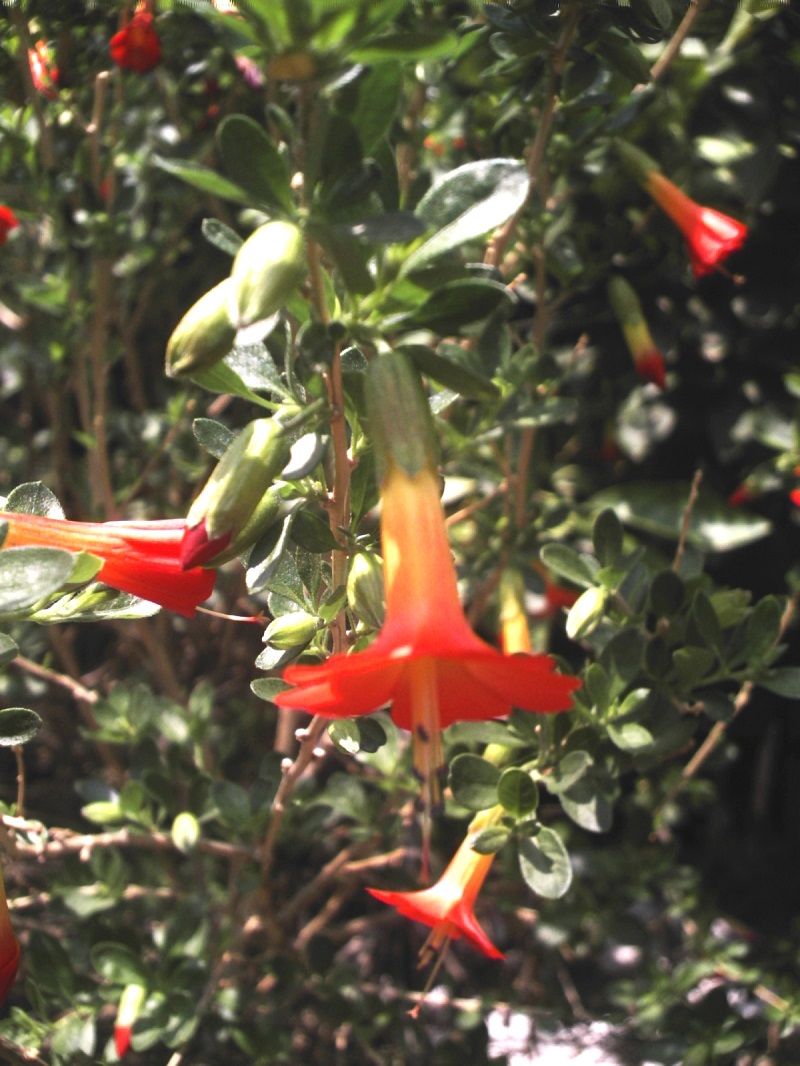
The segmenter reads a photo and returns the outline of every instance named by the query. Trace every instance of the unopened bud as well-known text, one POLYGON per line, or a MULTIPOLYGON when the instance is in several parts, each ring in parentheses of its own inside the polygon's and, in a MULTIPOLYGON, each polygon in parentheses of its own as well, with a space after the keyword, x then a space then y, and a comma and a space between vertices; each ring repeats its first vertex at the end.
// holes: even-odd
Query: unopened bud
POLYGON ((215 560, 231 543, 238 543, 237 539, 252 520, 264 495, 289 461, 291 449, 285 427, 273 419, 260 419, 250 423, 228 447, 200 494, 194 502, 187 517, 187 530, 182 544, 181 561, 185 569, 215 560))
POLYGON ((624 168, 632 178, 644 186, 653 173, 659 173, 660 169, 655 160, 640 149, 619 139, 615 144, 616 149, 624 168))
POLYGON ((133 1026, 140 1013, 146 997, 146 989, 138 984, 128 984, 123 990, 119 1003, 114 1032, 115 1046, 118 1056, 121 1060, 127 1053, 130 1047, 133 1026))
POLYGON ((267 628, 264 635, 264 642, 274 648, 281 650, 286 650, 302 646, 311 641, 317 632, 324 624, 321 619, 302 610, 298 610, 285 614, 274 619, 267 628))
POLYGON ((234 260, 230 279, 232 286, 230 293, 230 314, 236 329, 243 329, 268 318, 281 308, 306 274, 303 237, 299 229, 291 223, 275 220, 262 225, 242 244, 234 260))
POLYGON ((230 317, 230 306, 233 292, 232 279, 226 278, 197 301, 182 318, 174 330, 168 342, 166 352, 166 371, 169 376, 176 377, 198 373, 213 366, 232 350, 236 333, 230 317))
POLYGON ((385 592, 381 559, 376 553, 358 552, 352 556, 347 582, 347 599, 359 618, 374 629, 379 629, 383 623, 385 614, 385 592))
POLYGON ((615 276, 610 279, 608 286, 609 300, 618 319, 637 372, 642 380, 654 383, 659 389, 664 389, 666 382, 663 356, 656 346, 651 334, 637 295, 628 282, 620 276, 615 276))

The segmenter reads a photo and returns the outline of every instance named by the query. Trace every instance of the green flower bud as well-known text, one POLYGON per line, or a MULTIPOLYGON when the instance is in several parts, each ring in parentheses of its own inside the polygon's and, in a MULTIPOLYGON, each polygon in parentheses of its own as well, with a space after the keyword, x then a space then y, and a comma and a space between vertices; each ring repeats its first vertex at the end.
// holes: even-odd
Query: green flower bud
POLYGON ((299 229, 291 223, 275 220, 262 225, 242 244, 234 260, 230 279, 232 286, 230 293, 230 314, 237 329, 245 328, 268 318, 282 307, 306 274, 303 237, 299 229))
POLYGON ((412 477, 424 469, 435 469, 437 462, 437 443, 433 420, 418 372, 407 356, 395 351, 387 351, 371 361, 367 375, 366 392, 370 431, 375 447, 376 467, 379 485, 383 485, 395 463, 412 477))
POLYGON ((281 650, 286 650, 302 646, 311 641, 317 632, 325 624, 321 619, 302 610, 297 610, 275 618, 266 629, 264 636, 264 642, 274 648, 281 650))
POLYGON ((182 543, 181 562, 185 569, 214 560, 241 535, 253 518, 264 495, 289 461, 291 449, 285 426, 273 419, 260 419, 250 423, 228 447, 203 489, 192 505, 186 520, 187 530, 182 543))
POLYGON ((214 557, 214 565, 218 566, 241 555, 255 544, 268 529, 284 517, 283 499, 280 492, 286 486, 281 482, 270 486, 261 498, 251 516, 240 531, 234 533, 227 548, 214 557))
POLYGON ((232 279, 227 278, 200 298, 183 317, 174 330, 168 342, 166 352, 166 373, 172 377, 190 375, 212 367, 232 350, 236 331, 231 321, 229 310, 233 292, 232 279))
POLYGON ((352 556, 347 582, 347 599, 359 618, 373 628, 379 629, 383 623, 385 612, 385 593, 381 558, 375 553, 359 552, 352 556))

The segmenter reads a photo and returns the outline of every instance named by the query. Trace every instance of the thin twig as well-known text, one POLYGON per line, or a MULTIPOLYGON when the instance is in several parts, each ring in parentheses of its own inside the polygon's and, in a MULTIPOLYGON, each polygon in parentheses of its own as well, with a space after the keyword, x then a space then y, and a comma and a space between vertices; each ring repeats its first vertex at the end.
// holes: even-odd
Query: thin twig
POLYGON ((651 83, 657 81, 663 74, 679 53, 683 42, 689 33, 696 19, 707 5, 710 0, 690 0, 690 5, 685 15, 674 34, 650 71, 651 83))
POLYGON ((547 145, 558 100, 559 80, 565 64, 567 55, 579 18, 577 6, 573 5, 564 13, 565 23, 559 40, 552 49, 543 106, 539 116, 539 125, 528 157, 527 166, 529 178, 525 200, 517 211, 493 236, 488 245, 484 261, 488 265, 499 266, 504 256, 506 248, 538 185, 547 145))
POLYGON ((48 1066, 48 1063, 32 1050, 20 1046, 0 1035, 0 1060, 15 1066, 48 1066))
MULTIPOLYGON (((16 838, 16 852, 19 857, 40 857, 49 858, 78 853, 83 859, 99 848, 120 847, 130 847, 143 850, 164 851, 180 851, 171 835, 159 832, 137 833, 124 829, 92 834, 79 834, 67 829, 51 829, 45 839, 29 842, 16 838)), ((252 860, 256 857, 254 851, 243 846, 223 841, 209 840, 201 838, 194 847, 200 852, 230 861, 244 858, 252 860)), ((2 822, 7 823, 5 816, 2 822)))
POLYGON ((675 554, 672 565, 672 569, 675 573, 679 571, 685 549, 689 531, 692 513, 698 499, 700 486, 702 479, 702 472, 699 468, 695 473, 692 482, 688 499, 683 512, 680 532, 675 554))
POLYGON ((48 668, 37 663, 21 655, 17 655, 12 664, 27 673, 53 684, 67 689, 76 701, 80 701, 90 705, 94 704, 99 698, 97 693, 87 688, 70 676, 48 668))
MULTIPOLYGON (((756 685, 751 679, 743 683, 734 701, 733 713, 729 721, 719 721, 715 723, 703 742, 683 769, 680 777, 654 811, 653 819, 656 824, 661 814, 667 805, 672 802, 685 785, 697 772, 723 739, 728 726, 742 711, 748 705, 756 685)), ((782 641, 795 615, 797 608, 797 598, 791 598, 788 602, 781 619, 778 635, 773 643, 773 648, 782 641)))

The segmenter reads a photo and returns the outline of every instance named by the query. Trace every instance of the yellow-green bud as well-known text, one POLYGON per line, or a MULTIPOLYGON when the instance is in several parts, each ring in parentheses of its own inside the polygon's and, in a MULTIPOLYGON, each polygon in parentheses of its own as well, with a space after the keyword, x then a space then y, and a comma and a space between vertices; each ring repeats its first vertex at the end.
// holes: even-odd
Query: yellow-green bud
POLYGON ((281 650, 287 650, 307 644, 324 624, 321 619, 302 610, 297 610, 273 619, 267 628, 264 635, 264 642, 274 648, 281 650))
POLYGON ((372 360, 367 374, 366 393, 370 433, 375 446, 376 469, 379 485, 383 485, 393 465, 398 465, 412 478, 423 469, 435 469, 437 461, 437 443, 433 420, 418 372, 408 357, 397 351, 386 351, 372 360))
POLYGON ((273 419, 260 419, 250 423, 228 447, 203 489, 192 505, 186 520, 187 530, 182 543, 181 562, 185 569, 215 560, 241 534, 253 517, 264 495, 289 461, 291 449, 285 427, 273 419))
POLYGON ((251 516, 242 529, 234 533, 228 547, 213 559, 215 567, 241 555, 249 548, 276 522, 283 516, 283 502, 280 492, 285 487, 284 483, 274 484, 263 494, 251 516))
POLYGON ((234 288, 231 279, 226 278, 197 301, 183 317, 175 328, 168 342, 166 352, 166 373, 172 377, 190 375, 212 367, 232 350, 236 333, 230 317, 230 305, 234 288))
POLYGON ((646 184, 651 174, 661 172, 658 164, 646 153, 640 149, 624 141, 616 140, 615 147, 625 170, 629 173, 631 177, 642 185, 646 184))
POLYGON ((360 619, 373 628, 379 629, 383 623, 385 614, 385 592, 381 559, 376 553, 358 552, 351 559, 347 583, 347 595, 348 601, 360 619))
POLYGON ((232 286, 230 293, 230 314, 236 329, 242 329, 267 319, 281 308, 304 277, 306 272, 303 237, 299 229, 291 223, 275 220, 262 225, 242 244, 234 260, 230 279, 232 286))

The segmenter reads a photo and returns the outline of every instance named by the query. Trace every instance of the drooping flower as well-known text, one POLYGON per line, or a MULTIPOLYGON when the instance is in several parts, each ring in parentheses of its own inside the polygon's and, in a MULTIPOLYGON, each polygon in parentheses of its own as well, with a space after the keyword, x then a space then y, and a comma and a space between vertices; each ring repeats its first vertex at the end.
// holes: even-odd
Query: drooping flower
POLYGON ((55 99, 59 73, 51 49, 45 40, 38 40, 34 47, 28 50, 29 64, 34 88, 49 99, 55 99))
POLYGON ((620 143, 618 147, 623 161, 630 172, 682 232, 695 276, 699 278, 712 272, 730 255, 741 248, 748 234, 747 226, 716 210, 696 203, 661 173, 653 160, 643 152, 630 145, 620 143))
POLYGON ((161 47, 159 37, 155 29, 153 16, 147 10, 137 10, 130 21, 111 38, 109 47, 112 60, 120 69, 129 69, 139 73, 145 73, 158 65, 161 59, 161 47))
POLYGON ((472 632, 460 604, 453 558, 448 541, 434 460, 435 436, 430 412, 415 370, 405 357, 392 351, 376 358, 369 369, 367 391, 372 435, 375 445, 382 506, 381 531, 386 607, 385 623, 375 642, 361 653, 335 655, 320 666, 288 666, 283 677, 295 687, 276 696, 276 704, 332 717, 362 716, 390 703, 393 722, 412 733, 415 772, 422 782, 426 815, 440 796, 439 774, 443 765, 441 729, 461 720, 484 720, 505 716, 514 706, 533 711, 554 712, 568 709, 579 680, 554 673, 554 660, 542 655, 507 656, 487 644, 472 632))
POLYGON ((4 245, 8 238, 10 231, 18 227, 19 222, 15 214, 12 209, 5 205, 0 205, 0 246, 4 245))
POLYGON ((656 346, 643 313, 637 294, 626 280, 620 276, 615 276, 609 280, 608 288, 609 300, 620 324, 625 340, 634 362, 636 372, 643 381, 655 384, 662 391, 666 385, 664 362, 663 356, 656 346))
POLYGON ((55 547, 75 552, 85 551, 104 560, 96 579, 114 588, 188 616, 194 615, 196 607, 210 596, 215 580, 215 572, 197 567, 187 570, 182 569, 180 554, 186 525, 183 519, 158 521, 90 523, 12 512, 0 512, 0 523, 7 522, 7 533, 2 545, 3 549, 25 546, 55 547))
POLYGON ((4 1002, 13 984, 16 977, 20 956, 20 947, 12 929, 7 901, 3 882, 2 871, 0 871, 0 1005, 4 1002))
POLYGON ((491 958, 502 959, 503 955, 489 939, 474 915, 475 902, 495 857, 493 853, 483 855, 474 850, 472 845, 478 832, 497 822, 502 815, 502 807, 494 807, 474 817, 466 836, 439 880, 427 889, 408 892, 383 890, 368 888, 368 892, 380 901, 396 907, 401 915, 431 926, 431 931, 420 952, 420 965, 426 965, 436 953, 444 950, 450 941, 463 938, 474 948, 491 958))

